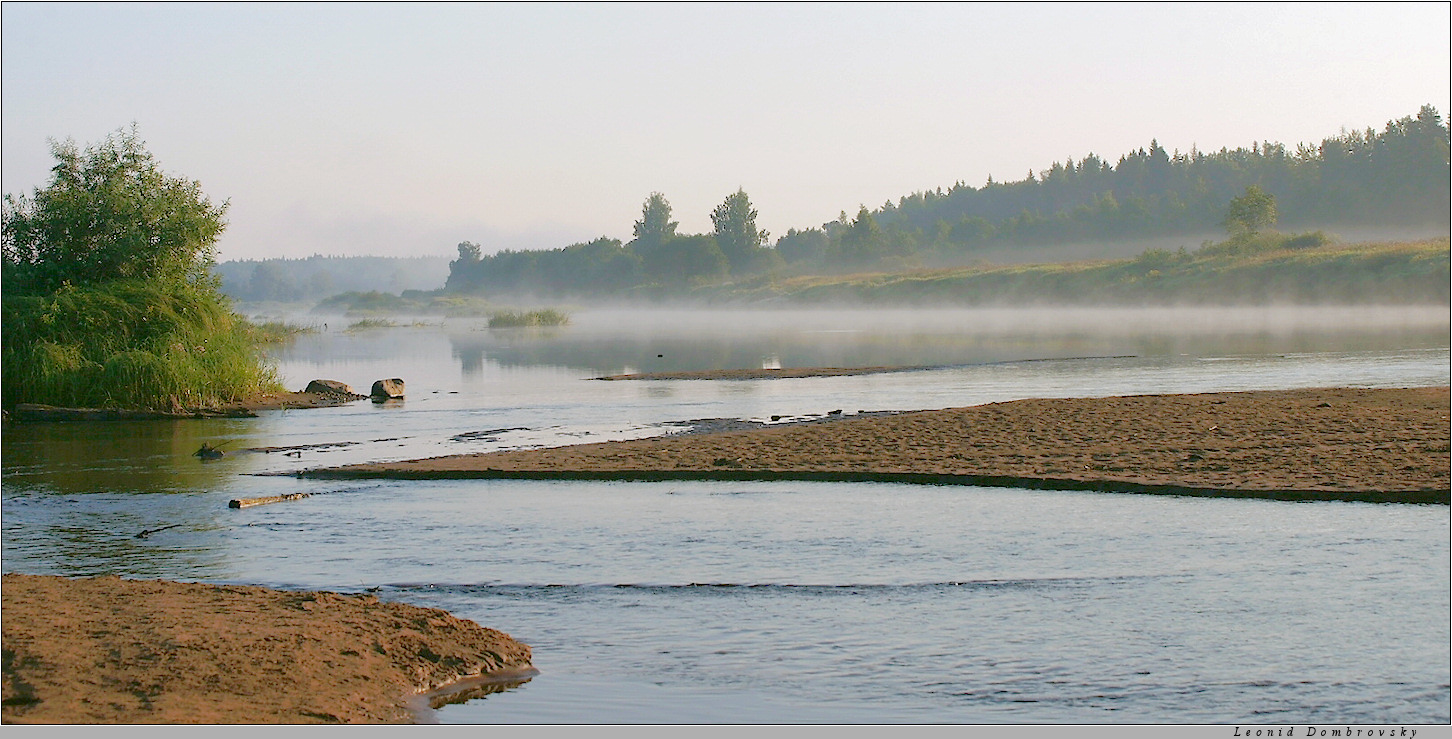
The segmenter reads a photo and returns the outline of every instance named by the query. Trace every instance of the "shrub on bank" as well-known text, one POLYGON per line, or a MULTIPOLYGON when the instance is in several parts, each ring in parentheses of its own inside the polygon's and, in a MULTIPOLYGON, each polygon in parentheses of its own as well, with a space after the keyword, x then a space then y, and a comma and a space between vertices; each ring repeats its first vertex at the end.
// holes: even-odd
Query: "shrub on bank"
POLYGON ((210 271, 215 259, 215 241, 225 227, 226 204, 214 204, 201 192, 199 183, 162 173, 132 127, 82 151, 74 142, 52 142, 52 153, 57 161, 50 184, 27 195, 5 195, 0 250, 5 295, 0 300, 0 370, 5 378, 2 404, 41 403, 54 405, 162 409, 205 406, 281 389, 274 370, 265 362, 247 322, 233 314, 210 271))
POLYGON ((4 337, 0 356, 6 381, 3 402, 7 408, 24 402, 66 406, 165 409, 214 405, 281 389, 275 370, 266 363, 247 323, 230 312, 224 298, 176 285, 153 285, 138 281, 120 281, 89 287, 65 287, 48 297, 22 296, 3 298, 4 337))

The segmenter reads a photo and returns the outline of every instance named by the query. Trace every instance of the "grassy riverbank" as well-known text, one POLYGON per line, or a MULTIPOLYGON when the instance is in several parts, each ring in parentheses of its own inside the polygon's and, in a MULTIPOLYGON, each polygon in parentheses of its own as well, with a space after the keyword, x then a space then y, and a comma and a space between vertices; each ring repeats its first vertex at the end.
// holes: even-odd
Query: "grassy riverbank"
POLYGON ((151 409, 159 410, 212 406, 283 390, 274 370, 265 362, 258 344, 267 337, 231 311, 227 301, 215 292, 180 283, 153 284, 142 280, 121 280, 88 287, 64 287, 50 295, 6 295, 3 300, 3 370, 7 382, 3 402, 7 409, 24 402, 73 407, 151 409))
POLYGON ((986 265, 910 272, 800 277, 699 288, 696 297, 725 302, 863 303, 925 305, 1072 303, 1119 304, 1420 304, 1449 302, 1449 242, 1447 238, 1410 242, 1338 244, 1317 233, 1297 236, 1261 234, 1202 246, 1194 251, 1149 250, 1134 259, 1006 266, 986 265))

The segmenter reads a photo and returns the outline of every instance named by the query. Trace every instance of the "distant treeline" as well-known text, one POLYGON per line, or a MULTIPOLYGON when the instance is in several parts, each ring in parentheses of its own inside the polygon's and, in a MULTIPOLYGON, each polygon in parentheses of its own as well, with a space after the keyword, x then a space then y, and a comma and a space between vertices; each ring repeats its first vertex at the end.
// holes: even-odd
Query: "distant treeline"
POLYGON ((872 210, 864 206, 818 228, 790 229, 772 244, 755 223, 756 215, 744 190, 731 195, 712 213, 713 233, 694 235, 677 234, 668 200, 659 192, 649 195, 630 242, 604 237, 555 250, 484 253, 479 245, 464 241, 451 265, 446 290, 461 293, 615 295, 677 293, 690 287, 759 275, 835 274, 969 263, 988 249, 1132 241, 1207 234, 1222 228, 1228 203, 1254 185, 1273 196, 1280 223, 1293 228, 1378 228, 1446 232, 1449 214, 1449 130, 1438 111, 1426 105, 1417 114, 1389 122, 1383 130, 1350 131, 1293 149, 1267 142, 1233 150, 1168 152, 1156 142, 1123 155, 1114 164, 1093 154, 1050 166, 1019 181, 989 182, 976 188, 960 182, 949 189, 914 193, 872 210))
POLYGON ((211 270, 221 279, 222 291, 235 300, 253 302, 315 302, 328 297, 347 292, 385 291, 399 293, 405 290, 431 290, 440 288, 448 277, 449 258, 432 256, 394 258, 384 257, 329 256, 316 255, 299 259, 280 258, 221 262, 211 270))

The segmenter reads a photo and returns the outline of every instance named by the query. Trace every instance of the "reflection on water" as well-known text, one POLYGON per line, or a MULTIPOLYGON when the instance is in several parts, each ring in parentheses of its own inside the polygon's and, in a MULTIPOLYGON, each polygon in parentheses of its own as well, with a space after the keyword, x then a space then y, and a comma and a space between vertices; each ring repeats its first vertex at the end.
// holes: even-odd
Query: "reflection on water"
POLYGON ((1367 351, 1447 346, 1448 315, 1445 308, 1317 308, 1261 309, 973 309, 934 311, 684 311, 680 312, 606 311, 581 314, 569 326, 545 331, 492 331, 469 325, 451 325, 447 338, 466 375, 480 374, 487 360, 504 367, 549 365, 606 374, 776 367, 853 366, 954 366, 1034 359, 1090 356, 1252 354, 1331 351, 1367 351))
POLYGON ((4 451, 5 484, 23 485, 63 493, 82 493, 114 489, 119 475, 125 480, 125 490, 144 492, 178 492, 213 488, 236 473, 223 460, 203 462, 193 455, 203 443, 219 444, 224 452, 235 451, 235 445, 217 439, 248 428, 249 419, 219 419, 202 422, 190 419, 127 422, 11 424, 5 428, 4 451))

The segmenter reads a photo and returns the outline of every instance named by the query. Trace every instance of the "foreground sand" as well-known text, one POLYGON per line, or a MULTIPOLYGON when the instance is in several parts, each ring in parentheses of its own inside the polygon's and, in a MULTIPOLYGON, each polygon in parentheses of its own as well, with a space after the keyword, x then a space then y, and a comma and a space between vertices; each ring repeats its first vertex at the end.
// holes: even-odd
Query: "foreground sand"
POLYGON ((6 723, 394 723, 415 721, 431 702, 417 695, 481 673, 498 679, 465 681, 477 695, 532 676, 530 648, 506 635, 437 610, 325 592, 282 592, 264 588, 102 578, 82 579, 5 574, 0 589, 3 606, 3 698, 0 715, 6 723))
POLYGON ((1077 399, 1039 399, 716 434, 705 434, 307 470, 305 477, 434 479, 463 478, 613 479, 781 479, 891 481, 1293 499, 1428 503, 1449 503, 1449 396, 1447 387, 1399 389, 1319 389, 1077 399))

